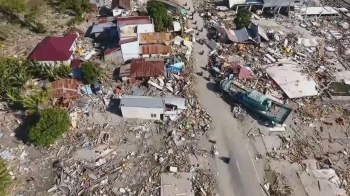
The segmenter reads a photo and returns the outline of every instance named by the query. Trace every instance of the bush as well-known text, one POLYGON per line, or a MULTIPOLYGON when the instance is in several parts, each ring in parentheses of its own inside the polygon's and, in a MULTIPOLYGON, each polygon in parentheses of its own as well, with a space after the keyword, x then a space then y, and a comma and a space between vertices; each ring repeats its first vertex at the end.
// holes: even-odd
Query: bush
POLYGON ((173 25, 173 21, 172 16, 169 15, 167 10, 163 3, 152 0, 147 2, 147 11, 149 15, 153 20, 157 31, 165 31, 168 29, 172 29, 173 25))
POLYGON ((58 138, 64 133, 68 130, 71 124, 69 115, 68 114, 64 109, 58 108, 51 108, 49 109, 44 109, 39 111, 39 119, 37 123, 32 127, 30 128, 29 133, 29 139, 33 141, 36 145, 43 146, 47 146, 54 143, 57 138, 58 138))
POLYGON ((91 7, 89 0, 58 0, 58 3, 61 10, 64 11, 70 10, 74 11, 76 16, 81 15, 84 13, 89 11, 91 7))
POLYGON ((237 13, 235 19, 234 17, 234 22, 236 26, 237 29, 246 28, 248 28, 251 23, 251 21, 252 13, 247 9, 239 9, 237 13))
POLYGON ((57 80, 58 77, 59 78, 65 78, 69 77, 71 73, 71 69, 70 66, 63 64, 57 67, 55 67, 54 72, 57 80))
POLYGON ((6 161, 0 158, 0 196, 5 196, 7 195, 6 191, 9 186, 11 185, 12 181, 12 179, 9 173, 8 169, 8 165, 6 161))
POLYGON ((92 84, 97 81, 98 81, 101 76, 101 72, 99 68, 98 68, 91 62, 87 62, 82 64, 82 70, 83 82, 86 84, 92 84))

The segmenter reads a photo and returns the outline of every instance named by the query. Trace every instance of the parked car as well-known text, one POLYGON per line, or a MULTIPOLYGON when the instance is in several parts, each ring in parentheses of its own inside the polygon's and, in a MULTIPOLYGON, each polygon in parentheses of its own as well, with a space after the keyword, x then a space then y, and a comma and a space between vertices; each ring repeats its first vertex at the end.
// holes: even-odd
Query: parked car
POLYGON ((101 88, 98 82, 96 82, 92 85, 93 91, 94 89, 95 94, 99 95, 102 94, 101 88))

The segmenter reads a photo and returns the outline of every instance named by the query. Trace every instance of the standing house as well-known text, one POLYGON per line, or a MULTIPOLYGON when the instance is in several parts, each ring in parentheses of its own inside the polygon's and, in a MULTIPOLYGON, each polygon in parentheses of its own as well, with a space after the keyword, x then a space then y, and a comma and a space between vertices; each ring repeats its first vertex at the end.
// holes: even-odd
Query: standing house
POLYGON ((121 98, 120 107, 123 117, 128 118, 150 119, 153 120, 162 120, 165 118, 172 120, 176 119, 180 112, 186 109, 185 102, 185 98, 178 98, 174 97, 168 98, 155 97, 141 96, 128 96, 121 98))
POLYGON ((137 37, 138 27, 140 25, 152 25, 148 28, 152 28, 153 22, 153 20, 148 16, 132 16, 128 17, 117 17, 117 21, 118 29, 119 36, 121 40, 124 39, 132 38, 133 37, 137 37))
POLYGON ((131 10, 131 5, 130 1, 132 0, 112 0, 111 5, 111 9, 114 17, 115 16, 119 16, 128 11, 131 10))
POLYGON ((48 64, 52 66, 64 64, 69 65, 73 59, 73 55, 75 50, 76 50, 76 43, 78 36, 77 34, 67 34, 65 35, 60 37, 50 36, 45 37, 34 49, 28 57, 29 60, 36 61, 40 63, 43 63, 48 64))
POLYGON ((120 107, 123 117, 128 118, 150 119, 155 120, 160 120, 162 117, 163 112, 164 114, 164 106, 165 104, 163 99, 161 98, 150 97, 136 96, 132 96, 130 97, 124 97, 122 98, 120 103, 120 107))

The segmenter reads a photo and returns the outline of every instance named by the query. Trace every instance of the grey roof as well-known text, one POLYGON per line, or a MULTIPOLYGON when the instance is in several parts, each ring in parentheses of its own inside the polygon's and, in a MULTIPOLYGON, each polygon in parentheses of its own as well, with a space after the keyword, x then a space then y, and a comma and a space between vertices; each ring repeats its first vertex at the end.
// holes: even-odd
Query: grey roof
POLYGON ((250 40, 250 38, 246 28, 243 28, 239 30, 234 30, 235 35, 237 39, 237 42, 243 42, 249 40, 250 40))
POLYGON ((107 29, 114 27, 116 27, 116 24, 115 24, 111 22, 105 22, 107 23, 95 24, 94 24, 90 33, 91 34, 96 33, 100 33, 107 29))
POLYGON ((155 97, 139 96, 126 96, 122 98, 121 97, 120 107, 133 107, 150 108, 164 108, 164 99, 159 97, 155 97))
POLYGON ((304 0, 298 0, 298 1, 298 3, 296 3, 297 1, 293 0, 263 0, 264 2, 264 6, 267 7, 272 7, 287 6, 291 5, 293 6, 295 4, 302 4, 304 3, 304 0))
POLYGON ((164 98, 165 104, 169 104, 177 106, 178 109, 186 109, 186 102, 185 98, 171 97, 166 97, 168 98, 164 98))

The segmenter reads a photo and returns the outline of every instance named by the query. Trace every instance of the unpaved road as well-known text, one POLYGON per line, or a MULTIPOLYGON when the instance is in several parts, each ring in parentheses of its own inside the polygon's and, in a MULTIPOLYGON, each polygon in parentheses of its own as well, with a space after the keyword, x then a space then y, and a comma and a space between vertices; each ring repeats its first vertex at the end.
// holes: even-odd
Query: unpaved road
MULTIPOLYGON (((255 161, 253 148, 251 148, 243 132, 243 127, 239 126, 236 120, 232 116, 229 105, 225 102, 213 92, 214 82, 209 82, 202 77, 198 77, 198 85, 199 99, 201 103, 211 116, 213 120, 213 125, 214 129, 209 138, 217 141, 217 148, 219 152, 219 157, 223 156, 231 159, 229 164, 224 163, 221 159, 217 158, 214 161, 213 167, 212 169, 218 173, 217 177, 219 193, 220 196, 263 196, 265 195, 260 185, 263 181, 263 166, 257 166, 255 161)), ((196 68, 197 71, 202 71, 202 68, 207 64, 208 54, 211 51, 206 46, 195 43, 194 48, 195 48, 196 68), (204 50, 204 54, 202 55, 197 52, 204 50)), ((177 0, 181 5, 187 3, 186 8, 190 7, 190 11, 193 11, 192 0, 177 0)), ((194 21, 197 21, 198 28, 203 27, 203 21, 196 12, 194 16, 194 21)), ((205 30, 197 37, 202 38, 206 38, 207 31, 205 30)))

